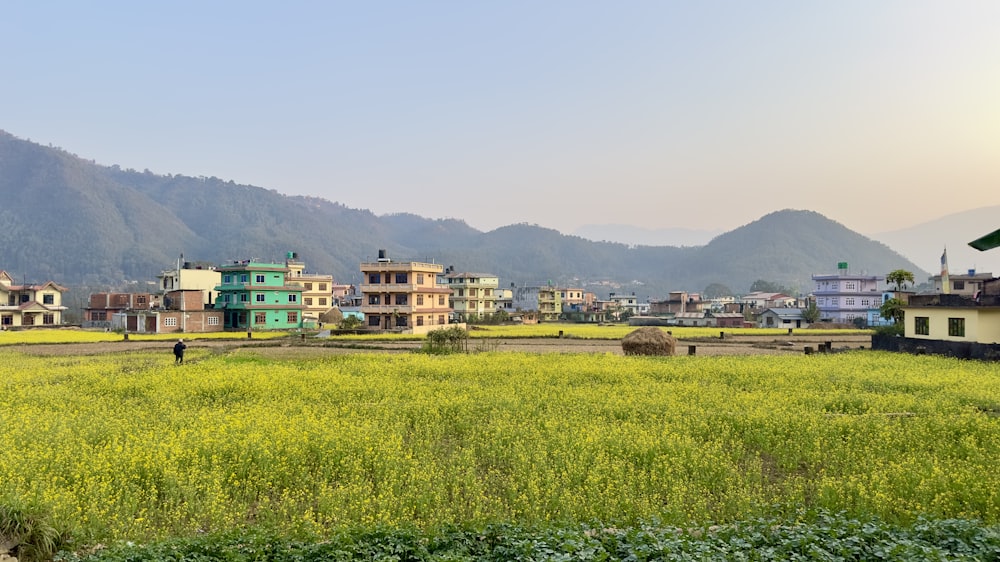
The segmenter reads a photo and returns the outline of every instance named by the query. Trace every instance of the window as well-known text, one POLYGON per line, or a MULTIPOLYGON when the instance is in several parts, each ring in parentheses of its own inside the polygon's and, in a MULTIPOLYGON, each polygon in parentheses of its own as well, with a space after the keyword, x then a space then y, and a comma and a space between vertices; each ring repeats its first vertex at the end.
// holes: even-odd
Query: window
POLYGON ((963 281, 953 281, 952 284, 952 288, 955 290, 964 290, 965 288, 965 282, 963 281))
POLYGON ((20 303, 27 303, 29 300, 29 295, 27 294, 21 294, 20 297, 20 303))
POLYGON ((249 283, 249 274, 241 274, 240 277, 240 283, 246 284, 249 283))
POLYGON ((321 306, 326 306, 327 304, 327 299, 324 297, 320 297, 318 300, 318 305, 321 306))
POLYGON ((255 282, 258 284, 263 284, 265 281, 265 276, 262 274, 257 274, 255 277, 255 282))
MULTIPOLYGON (((148 301, 145 295, 138 295, 137 294, 136 299, 137 304, 144 304, 148 301)), ((45 304, 52 304, 49 300, 51 297, 51 295, 45 295, 45 304)))
POLYGON ((371 273, 373 274, 369 274, 369 284, 378 284, 380 281, 380 275, 377 273, 371 273))
POLYGON ((372 305, 376 305, 380 304, 380 296, 378 295, 369 295, 368 304, 372 305))
POLYGON ((106 311, 91 311, 91 321, 107 321, 107 315, 106 311))
POLYGON ((400 284, 406 284, 407 282, 407 274, 405 273, 396 273, 395 276, 395 283, 400 284))
POLYGON ((298 301, 298 295, 296 294, 289 294, 288 297, 288 302, 291 303, 297 303, 298 301))
POLYGON ((43 324, 49 325, 54 324, 54 314, 48 313, 44 314, 43 315, 43 324))
POLYGON ((423 316, 417 316, 416 319, 416 326, 423 326, 424 324, 424 320, 423 316))
POLYGON ((846 299, 845 297, 845 305, 848 306, 853 306, 855 303, 855 299, 851 297, 847 297, 846 299))
POLYGON ((249 300, 249 294, 247 293, 242 293, 238 296, 240 296, 240 302, 248 302, 249 300))
MULTIPOLYGON (((54 295, 50 294, 44 294, 43 297, 43 304, 49 305, 53 305, 54 303, 54 295)), ((139 303, 140 302, 144 302, 144 297, 139 297, 140 299, 139 303)))
POLYGON ((233 276, 228 274, 223 276, 223 283, 226 284, 230 284, 232 281, 233 276))
POLYGON ((312 306, 313 302, 313 300, 311 297, 308 297, 304 298, 304 304, 307 306, 312 306))
POLYGON ((445 319, 444 315, 440 315, 439 314, 437 323, 442 325, 445 324, 445 319))
POLYGON ((372 327, 378 327, 380 324, 380 317, 376 315, 372 315, 368 316, 368 325, 372 327))
POLYGON ((265 312, 255 312, 254 324, 266 324, 267 320, 267 316, 265 312))
POLYGON ((421 307, 424 303, 424 295, 420 294, 419 293, 416 297, 416 305, 421 307))
POLYGON ((311 291, 313 288, 313 283, 305 283, 304 286, 305 290, 311 291))
POLYGON ((422 273, 418 273, 417 276, 417 284, 421 284, 420 285, 424 284, 424 274, 422 273))
POLYGON ((398 305, 407 305, 408 303, 408 295, 406 294, 397 294, 395 300, 395 304, 398 305))
POLYGON ((228 303, 232 302, 232 294, 228 294, 228 293, 223 295, 223 302, 228 303))
POLYGON ((327 290, 327 286, 326 283, 319 283, 318 288, 319 291, 325 291, 327 290))
POLYGON ((463 297, 464 295, 464 289, 458 289, 457 292, 457 296, 459 297, 463 297))
POLYGON ((0 325, 11 326, 13 323, 13 316, 11 315, 3 315, 0 319, 0 325))
POLYGON ((965 336, 965 318, 948 318, 948 336, 963 337, 965 336))
POLYGON ((265 294, 261 293, 257 293, 255 296, 255 301, 259 303, 264 303, 266 299, 266 298, 265 294))
POLYGON ((221 319, 217 316, 210 316, 208 317, 207 318, 207 324, 210 325, 219 325, 221 319))
POLYGON ((396 317, 396 319, 395 323, 396 327, 405 327, 408 325, 407 322, 407 316, 401 315, 396 317))
POLYGON ((290 324, 297 324, 298 320, 298 313, 293 311, 294 312, 288 312, 287 315, 287 322, 290 324))
POLYGON ((914 325, 915 334, 920 335, 929 335, 929 317, 915 317, 914 320, 915 324, 914 325))
POLYGON ((164 326, 171 327, 176 327, 177 325, 177 318, 175 317, 168 317, 164 318, 164 326))
POLYGON ((35 315, 27 315, 22 318, 22 321, 23 325, 27 326, 34 325, 35 323, 35 315))
POLYGON ((439 295, 438 298, 438 305, 440 306, 444 306, 445 304, 445 296, 443 295, 439 295))

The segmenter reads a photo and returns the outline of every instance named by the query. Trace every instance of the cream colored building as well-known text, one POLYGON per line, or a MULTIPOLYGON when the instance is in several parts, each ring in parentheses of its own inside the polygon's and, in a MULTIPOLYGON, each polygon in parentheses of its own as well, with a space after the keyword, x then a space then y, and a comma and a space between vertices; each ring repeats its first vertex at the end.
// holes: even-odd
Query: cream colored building
POLYGON ((448 325, 450 316, 453 311, 450 302, 451 290, 447 285, 438 283, 438 276, 443 273, 443 266, 437 264, 409 261, 394 262, 389 259, 384 250, 380 250, 378 261, 359 264, 363 279, 360 288, 362 299, 361 311, 365 318, 365 326, 370 330, 386 330, 417 334, 422 334, 448 325))
POLYGON ((286 277, 286 283, 302 287, 303 320, 318 323, 321 316, 330 310, 333 306, 333 275, 305 273, 305 263, 299 260, 297 253, 289 253, 285 263, 288 270, 286 277))
MULTIPOLYGON (((982 290, 984 284, 993 279, 993 274, 989 272, 982 272, 978 273, 974 270, 970 270, 965 274, 949 274, 948 278, 949 282, 948 293, 973 297, 982 290)), ((945 293, 942 275, 931 276, 930 280, 933 284, 935 293, 945 293)))
POLYGON ((451 305, 456 316, 465 321, 475 318, 482 318, 488 315, 492 315, 497 309, 497 294, 499 279, 496 275, 487 273, 463 272, 447 272, 442 278, 451 291, 451 305))
POLYGON ((908 338, 989 344, 1000 343, 1000 300, 996 296, 985 297, 979 301, 959 295, 943 295, 913 296, 908 305, 904 307, 904 335, 908 338))
MULTIPOLYGON (((162 271, 157 277, 159 290, 162 295, 172 291, 181 291, 198 290, 202 291, 203 304, 210 306, 216 301, 218 294, 216 288, 221 282, 221 274, 213 267, 195 265, 184 261, 182 255, 175 268, 162 271)), ((163 302, 155 302, 151 304, 153 308, 167 306, 163 302)))
POLYGON ((0 270, 0 329, 8 329, 20 327, 57 326, 62 324, 62 313, 68 308, 62 305, 62 293, 68 289, 50 281, 40 284, 32 284, 16 285, 13 278, 6 271, 0 270))

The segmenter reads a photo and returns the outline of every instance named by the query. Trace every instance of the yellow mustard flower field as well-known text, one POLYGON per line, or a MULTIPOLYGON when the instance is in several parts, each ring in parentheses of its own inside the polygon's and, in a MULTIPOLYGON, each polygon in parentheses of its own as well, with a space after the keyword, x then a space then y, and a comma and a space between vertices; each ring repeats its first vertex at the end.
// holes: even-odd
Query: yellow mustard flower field
POLYGON ((492 353, 433 356, 420 354, 344 354, 273 360, 249 351, 218 353, 194 347, 179 367, 167 352, 142 352, 79 356, 38 357, 0 348, 0 428, 0 503, 30 504, 79 541, 148 540, 259 525, 292 533, 317 533, 348 526, 518 523, 633 522, 653 519, 675 525, 734 521, 761 516, 789 516, 806 507, 909 523, 920 516, 1000 522, 1000 377, 996 365, 928 356, 909 356, 867 351, 791 357, 625 357, 617 355, 492 353))

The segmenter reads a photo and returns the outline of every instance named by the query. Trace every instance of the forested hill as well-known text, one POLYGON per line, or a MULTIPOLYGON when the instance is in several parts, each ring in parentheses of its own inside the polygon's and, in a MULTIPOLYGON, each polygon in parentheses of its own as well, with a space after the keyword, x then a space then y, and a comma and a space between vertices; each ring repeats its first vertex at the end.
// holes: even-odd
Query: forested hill
POLYGON ((125 280, 148 280, 176 263, 180 253, 189 261, 220 263, 252 257, 264 261, 282 261, 287 251, 296 251, 311 272, 332 273, 339 282, 360 283, 358 263, 374 258, 378 249, 386 249, 393 259, 437 262, 457 269, 496 273, 504 286, 546 283, 581 286, 604 296, 609 292, 634 292, 641 297, 661 298, 670 290, 702 291, 709 283, 720 283, 742 293, 758 278, 808 292, 812 273, 834 273, 838 261, 849 261, 851 270, 882 274, 901 267, 923 277, 927 274, 886 246, 866 238, 812 211, 781 210, 720 236, 703 247, 632 247, 616 243, 594 242, 534 225, 517 224, 482 233, 459 220, 434 220, 406 214, 380 216, 319 198, 283 195, 271 190, 210 178, 155 174, 99 165, 57 148, 41 146, 0 131, 0 267, 21 282, 53 280, 68 285, 116 285, 125 280))

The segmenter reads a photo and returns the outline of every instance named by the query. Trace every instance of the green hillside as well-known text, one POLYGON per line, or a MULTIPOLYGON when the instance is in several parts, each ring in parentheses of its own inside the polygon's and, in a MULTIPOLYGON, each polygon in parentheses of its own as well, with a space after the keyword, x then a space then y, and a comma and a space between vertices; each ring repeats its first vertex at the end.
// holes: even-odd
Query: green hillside
POLYGON ((310 271, 332 273, 339 282, 359 283, 358 264, 375 256, 378 249, 386 249, 392 258, 431 261, 462 269, 496 273, 504 286, 554 283, 584 287, 601 295, 611 292, 632 292, 641 297, 658 298, 673 290, 702 291, 707 285, 717 282, 744 293, 755 280, 763 279, 808 293, 812 273, 832 273, 840 261, 848 261, 852 270, 880 274, 903 267, 921 277, 927 274, 886 246, 862 236, 812 211, 781 210, 720 236, 702 247, 655 247, 591 241, 534 225, 514 224, 483 233, 458 220, 433 220, 410 214, 378 215, 318 198, 282 195, 272 190, 211 178, 156 174, 99 165, 57 148, 43 146, 0 132, 0 266, 22 281, 54 280, 69 285, 118 284, 125 280, 149 280, 183 254, 186 259, 218 263, 247 258, 280 261, 288 250, 298 252, 310 271))

